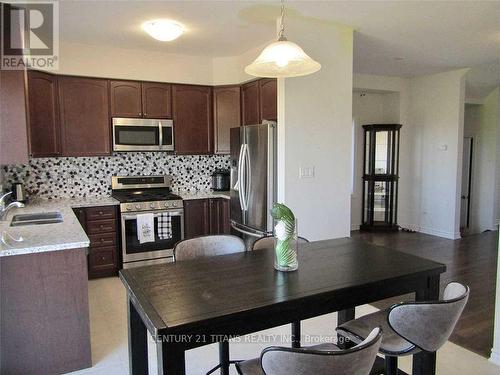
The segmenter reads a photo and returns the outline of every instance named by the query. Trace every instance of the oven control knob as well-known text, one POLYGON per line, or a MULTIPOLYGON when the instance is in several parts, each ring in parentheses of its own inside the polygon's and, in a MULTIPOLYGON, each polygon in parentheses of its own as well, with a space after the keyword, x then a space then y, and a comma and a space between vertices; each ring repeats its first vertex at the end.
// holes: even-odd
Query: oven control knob
POLYGON ((177 202, 173 202, 172 205, 173 207, 177 207, 177 202))
POLYGON ((128 211, 132 210, 132 207, 128 206, 126 208, 127 212, 128 211))
POLYGON ((165 202, 164 205, 165 207, 169 207, 169 203, 167 202, 165 202))
POLYGON ((136 209, 140 209, 141 207, 141 205, 140 204, 136 204, 135 207, 136 209))
POLYGON ((155 208, 155 204, 153 203, 151 203, 150 205, 150 209, 151 207, 152 209, 155 208))

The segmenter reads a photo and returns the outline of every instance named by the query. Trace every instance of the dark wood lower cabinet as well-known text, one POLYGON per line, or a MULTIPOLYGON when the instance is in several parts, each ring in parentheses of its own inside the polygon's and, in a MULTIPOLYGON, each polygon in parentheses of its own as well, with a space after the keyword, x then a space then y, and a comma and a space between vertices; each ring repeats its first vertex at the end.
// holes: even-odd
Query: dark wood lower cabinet
POLYGON ((197 199, 193 200, 184 200, 185 239, 189 239, 195 237, 210 234, 210 224, 209 199, 197 199))
POLYGON ((210 234, 230 234, 230 210, 229 199, 221 198, 210 199, 210 234))
POLYGON ((86 249, 83 248, 1 257, 0 264, 0 374, 61 374, 92 367, 89 315, 88 286, 86 260, 86 249))
POLYGON ((118 236, 119 230, 117 208, 114 206, 104 206, 100 207, 78 208, 74 209, 75 214, 85 230, 90 240, 90 244, 88 258, 88 275, 89 279, 112 276, 116 276, 119 268, 119 243, 118 236))
POLYGON ((229 200, 224 198, 214 198, 210 199, 206 199, 184 200, 185 238, 188 239, 203 235, 216 234, 230 234, 229 205, 229 200))

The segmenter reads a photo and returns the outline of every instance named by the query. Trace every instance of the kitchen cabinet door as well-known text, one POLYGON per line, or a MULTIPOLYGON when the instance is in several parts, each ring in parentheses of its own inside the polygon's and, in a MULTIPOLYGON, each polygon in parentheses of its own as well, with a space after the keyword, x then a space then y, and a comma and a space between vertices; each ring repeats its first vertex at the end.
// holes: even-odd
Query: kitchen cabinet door
POLYGON ((153 119, 168 119, 172 118, 171 101, 171 85, 167 84, 142 82, 142 103, 143 117, 153 119))
POLYGON ((173 105, 174 137, 175 149, 178 154, 212 154, 213 146, 212 107, 212 88, 207 86, 181 85, 173 85, 173 105))
POLYGON ((230 128, 241 126, 241 110, 240 102, 241 98, 239 86, 228 86, 226 87, 215 87, 213 90, 214 126, 214 154, 229 154, 230 150, 230 128))
POLYGON ((260 124, 264 120, 268 120, 277 121, 277 79, 259 79, 260 105, 260 124))
POLYGON ((0 135, 0 165, 13 164, 27 164, 29 152, 28 148, 27 117, 26 80, 27 80, 26 71, 22 70, 0 70, 0 122, 1 126, 0 135))
POLYGON ((185 235, 185 239, 189 239, 198 236, 206 235, 210 234, 210 222, 209 199, 196 199, 194 200, 184 200, 184 215, 185 225, 184 229, 185 235))
POLYGON ((30 155, 33 157, 48 157, 61 155, 60 127, 59 122, 58 87, 58 79, 55 75, 34 71, 28 71, 28 80, 29 129, 29 143, 30 155))
POLYGON ((108 81, 103 79, 94 79, 65 76, 59 78, 59 94, 62 152, 63 156, 96 156, 109 155, 111 151, 110 136, 111 129, 110 125, 109 112, 108 81))
POLYGON ((112 80, 110 83, 111 113, 112 117, 118 117, 137 118, 142 117, 142 97, 141 83, 132 81, 118 81, 112 80))
POLYGON ((260 90, 259 81, 253 81, 242 85, 241 90, 241 97, 242 125, 250 125, 259 124, 261 116, 260 115, 259 92, 260 90))
POLYGON ((230 234, 230 212, 229 199, 221 198, 211 198, 210 201, 210 234, 214 235, 225 234, 230 234))

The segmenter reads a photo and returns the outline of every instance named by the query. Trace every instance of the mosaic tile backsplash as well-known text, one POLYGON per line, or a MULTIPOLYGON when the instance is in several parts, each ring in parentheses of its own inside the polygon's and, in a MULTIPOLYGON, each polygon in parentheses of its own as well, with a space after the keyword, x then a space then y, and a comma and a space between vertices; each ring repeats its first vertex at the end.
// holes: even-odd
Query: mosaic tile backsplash
POLYGON ((31 159, 27 165, 8 165, 3 167, 5 182, 7 186, 14 182, 24 183, 27 194, 41 198, 69 198, 107 195, 111 194, 111 175, 144 175, 165 174, 173 177, 172 188, 187 191, 205 190, 211 188, 211 175, 215 169, 228 169, 230 165, 230 157, 225 155, 195 156, 181 156, 158 153, 118 153, 112 156, 100 157, 85 157, 41 158, 31 159))

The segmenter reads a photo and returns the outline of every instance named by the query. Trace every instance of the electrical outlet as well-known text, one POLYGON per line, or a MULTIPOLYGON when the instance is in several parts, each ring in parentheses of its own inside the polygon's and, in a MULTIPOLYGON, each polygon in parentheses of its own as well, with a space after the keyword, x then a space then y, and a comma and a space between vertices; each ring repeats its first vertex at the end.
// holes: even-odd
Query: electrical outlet
POLYGON ((303 179, 304 178, 314 178, 315 173, 314 166, 309 166, 307 167, 300 167, 299 170, 299 178, 303 179))

